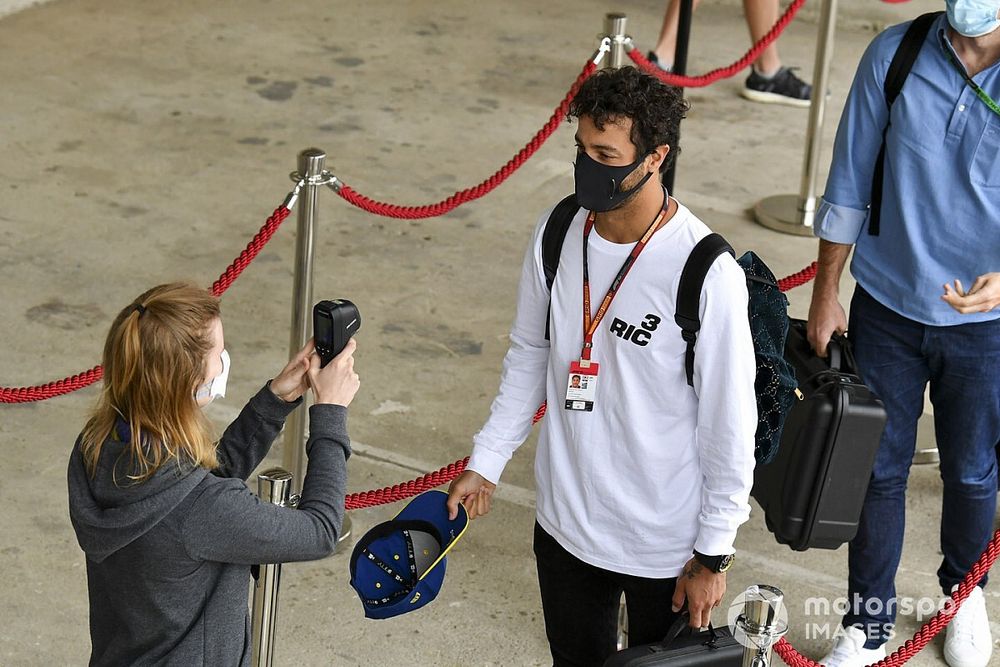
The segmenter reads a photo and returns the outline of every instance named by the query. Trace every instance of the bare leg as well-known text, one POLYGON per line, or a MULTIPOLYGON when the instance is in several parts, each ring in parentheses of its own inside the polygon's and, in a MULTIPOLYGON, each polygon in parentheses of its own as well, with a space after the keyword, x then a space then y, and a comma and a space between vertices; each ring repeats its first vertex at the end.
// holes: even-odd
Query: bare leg
MULTIPOLYGON (((783 104, 803 108, 810 107, 811 86, 796 76, 792 69, 783 67, 775 43, 771 43, 761 54, 755 62, 741 92, 742 96, 755 102, 783 104)), ((743 0, 746 22, 754 42, 760 41, 771 29, 779 16, 779 0, 743 0)))
MULTIPOLYGON (((763 38, 776 22, 779 16, 779 7, 778 0, 743 0, 746 21, 750 32, 753 44, 763 38)), ((764 76, 774 75, 782 65, 775 42, 772 42, 761 54, 754 64, 757 71, 764 76)), ((676 24, 677 20, 675 14, 674 23, 674 32, 676 35, 676 24)), ((671 7, 676 4, 676 0, 672 0, 671 7)), ((663 27, 666 29, 666 19, 663 27)), ((661 34, 661 43, 663 38, 661 34)))
MULTIPOLYGON (((675 52, 680 10, 680 0, 669 0, 664 16, 659 39, 653 51, 656 55, 660 65, 666 67, 672 66, 675 52)), ((701 0, 693 0, 692 9, 696 9, 701 0)), ((755 0, 744 0, 749 3, 755 0)), ((774 0, 776 8, 778 0, 774 0)))

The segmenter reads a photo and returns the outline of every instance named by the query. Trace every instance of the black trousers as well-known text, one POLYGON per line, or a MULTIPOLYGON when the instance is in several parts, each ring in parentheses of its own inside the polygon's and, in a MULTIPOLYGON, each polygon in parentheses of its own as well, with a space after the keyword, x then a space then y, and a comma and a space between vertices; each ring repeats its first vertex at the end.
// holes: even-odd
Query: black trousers
POLYGON ((534 529, 534 546, 546 631, 555 667, 600 667, 616 649, 618 611, 622 592, 626 597, 628 616, 629 644, 633 646, 661 641, 678 615, 671 610, 676 578, 658 579, 639 577, 610 571, 587 564, 566 551, 536 521, 534 529))

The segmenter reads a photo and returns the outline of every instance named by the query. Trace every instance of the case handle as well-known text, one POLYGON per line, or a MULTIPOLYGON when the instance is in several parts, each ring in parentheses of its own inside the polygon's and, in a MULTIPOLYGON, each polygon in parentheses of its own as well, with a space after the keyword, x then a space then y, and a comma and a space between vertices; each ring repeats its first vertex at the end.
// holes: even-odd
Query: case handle
POLYGON ((828 347, 828 352, 831 369, 850 374, 856 374, 857 368, 851 347, 851 343, 845 334, 834 332, 828 347))
MULTIPOLYGON (((681 612, 668 631, 664 638, 663 643, 668 645, 681 636, 684 631, 688 629, 688 634, 694 634, 694 629, 689 627, 689 613, 685 607, 681 612)), ((710 621, 708 628, 710 635, 710 639, 707 645, 714 645, 718 638, 718 636, 712 623, 710 621)))

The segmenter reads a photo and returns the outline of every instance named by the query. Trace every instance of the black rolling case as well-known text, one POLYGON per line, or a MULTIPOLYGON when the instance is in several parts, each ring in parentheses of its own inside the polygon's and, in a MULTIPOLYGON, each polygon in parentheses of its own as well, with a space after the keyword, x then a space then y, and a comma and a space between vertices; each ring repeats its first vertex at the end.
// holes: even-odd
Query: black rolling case
POLYGON ((805 321, 791 319, 784 356, 794 366, 803 400, 796 402, 787 416, 779 450, 773 462, 756 468, 752 495, 764 509, 766 525, 779 542, 799 551, 814 548, 836 549, 855 536, 875 456, 886 419, 884 407, 859 377, 847 340, 837 335, 832 342, 827 360, 817 357, 806 340, 805 321))
POLYGON ((727 627, 713 628, 709 630, 696 632, 687 627, 688 620, 685 614, 678 619, 668 633, 666 639, 662 642, 627 648, 609 657, 602 667, 738 667, 742 664, 743 648, 734 638, 727 627))

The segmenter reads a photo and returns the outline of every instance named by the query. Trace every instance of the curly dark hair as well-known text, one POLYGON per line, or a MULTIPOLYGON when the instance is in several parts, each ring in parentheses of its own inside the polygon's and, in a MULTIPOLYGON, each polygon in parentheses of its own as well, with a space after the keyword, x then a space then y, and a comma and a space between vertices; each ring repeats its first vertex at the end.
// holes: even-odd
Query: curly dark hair
POLYGON ((592 120, 597 128, 603 130, 604 124, 626 116, 632 120, 630 139, 638 150, 638 156, 645 156, 659 145, 668 145, 670 150, 660 169, 664 171, 670 168, 679 152, 679 125, 690 106, 683 96, 680 88, 666 85, 654 76, 640 72, 634 67, 628 66, 618 69, 605 69, 597 71, 584 82, 570 104, 568 116, 573 119, 585 115, 592 120))

